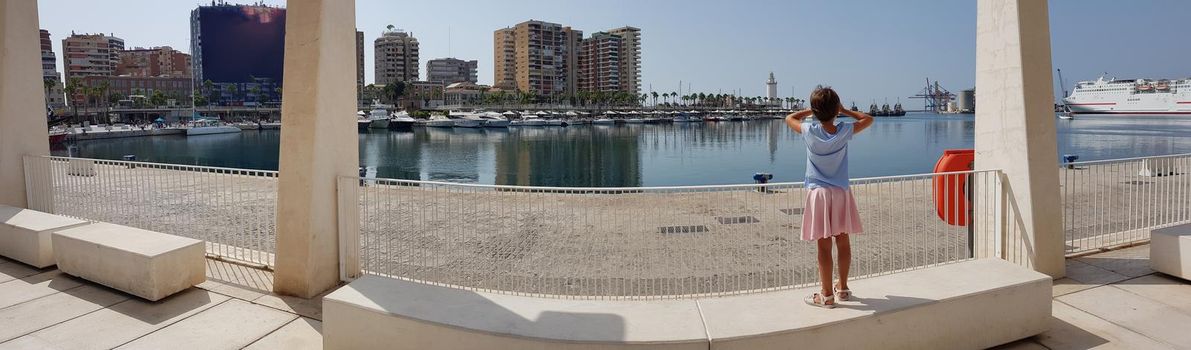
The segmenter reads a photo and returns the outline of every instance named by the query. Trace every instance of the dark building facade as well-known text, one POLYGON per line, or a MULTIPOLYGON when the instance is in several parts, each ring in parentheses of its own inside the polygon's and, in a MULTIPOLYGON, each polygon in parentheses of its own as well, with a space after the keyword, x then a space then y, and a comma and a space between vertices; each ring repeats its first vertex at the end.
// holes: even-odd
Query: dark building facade
POLYGON ((279 105, 283 81, 284 44, 286 12, 283 8, 253 5, 235 5, 214 2, 209 6, 201 6, 191 12, 191 45, 194 87, 212 104, 223 105, 279 105))

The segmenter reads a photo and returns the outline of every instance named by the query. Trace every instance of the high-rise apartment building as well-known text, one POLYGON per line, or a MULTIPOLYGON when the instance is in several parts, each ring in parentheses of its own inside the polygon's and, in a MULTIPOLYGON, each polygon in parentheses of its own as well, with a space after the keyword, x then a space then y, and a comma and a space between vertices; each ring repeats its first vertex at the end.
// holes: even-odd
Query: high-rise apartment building
POLYGON ((515 32, 514 28, 505 28, 494 31, 494 75, 493 86, 497 88, 509 90, 516 89, 516 63, 515 32))
POLYGON ((259 103, 274 104, 279 102, 283 83, 286 9, 261 5, 233 5, 220 2, 207 6, 200 6, 191 12, 191 37, 192 69, 194 85, 210 98, 210 103, 223 105, 259 103), (210 89, 206 89, 207 81, 211 82, 210 89))
POLYGON ((362 92, 364 84, 365 67, 364 66, 364 32, 356 30, 356 68, 357 88, 358 94, 362 92))
POLYGON ((118 52, 119 62, 114 75, 119 76, 148 77, 169 77, 192 78, 192 64, 190 55, 176 50, 168 46, 148 48, 137 48, 118 52))
POLYGON ((467 61, 454 58, 442 58, 428 61, 427 66, 427 81, 449 84, 460 82, 468 82, 474 84, 478 82, 478 61, 474 60, 467 61))
POLYGON ((627 26, 606 31, 610 34, 615 35, 621 38, 621 45, 619 54, 620 58, 620 65, 619 69, 620 77, 620 91, 628 92, 639 95, 641 91, 641 29, 633 27, 627 26))
POLYGON ((46 104, 50 109, 65 107, 65 99, 63 93, 63 86, 62 79, 59 74, 56 67, 57 59, 52 47, 51 34, 46 30, 42 29, 40 32, 40 48, 42 60, 42 70, 43 80, 47 83, 46 94, 46 104))
POLYGON ((119 61, 119 51, 123 50, 124 46, 123 40, 115 37, 101 34, 73 34, 62 40, 65 80, 69 81, 75 78, 81 78, 89 76, 113 76, 119 61))
POLYGON ((598 32, 583 40, 580 45, 578 63, 578 91, 601 92, 608 92, 621 91, 622 87, 621 80, 622 75, 621 68, 621 50, 623 38, 604 32, 598 32))
POLYGON ((513 27, 494 31, 495 82, 498 87, 511 88, 540 95, 567 94, 573 93, 577 88, 577 51, 582 35, 581 31, 555 23, 532 20, 520 23, 513 27))
POLYGON ((381 36, 374 41, 375 77, 375 84, 391 84, 401 82, 410 82, 419 80, 419 43, 413 35, 400 30, 385 30, 381 36))

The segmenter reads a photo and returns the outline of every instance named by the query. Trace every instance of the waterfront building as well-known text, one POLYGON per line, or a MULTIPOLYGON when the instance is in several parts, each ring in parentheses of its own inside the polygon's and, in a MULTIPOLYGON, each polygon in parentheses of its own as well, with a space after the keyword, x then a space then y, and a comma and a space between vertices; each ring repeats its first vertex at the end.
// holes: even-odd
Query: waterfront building
POLYGON ((420 109, 441 107, 444 103, 444 85, 438 82, 424 81, 409 81, 402 84, 405 84, 403 98, 406 101, 405 106, 420 109))
POLYGON ((192 78, 191 55, 175 50, 167 45, 162 47, 142 48, 138 47, 130 50, 118 51, 119 61, 114 75, 121 76, 150 77, 156 77, 163 76, 192 78))
POLYGON ((467 61, 454 58, 441 58, 428 61, 427 66, 427 81, 438 82, 445 84, 451 84, 461 82, 468 82, 474 84, 478 82, 478 61, 474 60, 467 61))
POLYGON ((201 87, 209 103, 219 105, 279 104, 283 75, 286 9, 261 5, 236 5, 214 2, 209 6, 200 6, 191 12, 191 48, 194 86, 201 87))
POLYGON ((62 43, 64 60, 63 65, 66 81, 76 78, 81 78, 89 76, 112 76, 119 62, 119 51, 124 50, 124 43, 122 39, 110 35, 98 34, 79 34, 73 33, 68 37, 63 39, 62 43))
POLYGON ((52 47, 51 35, 46 29, 40 29, 40 48, 42 68, 42 79, 47 83, 46 92, 46 106, 50 109, 58 109, 65 106, 65 100, 62 79, 57 70, 57 59, 52 47))
POLYGON ((593 92, 610 92, 621 91, 623 87, 621 79, 624 75, 621 69, 622 56, 620 56, 623 40, 620 36, 615 35, 605 32, 596 32, 590 37, 582 40, 580 45, 578 63, 579 67, 577 79, 578 91, 593 92))
POLYGON ((166 76, 92 76, 81 78, 84 86, 102 86, 107 88, 103 90, 104 96, 99 97, 104 101, 119 100, 141 100, 148 104, 159 91, 165 99, 163 106, 189 106, 193 93, 192 81, 190 77, 180 76, 166 76))
POLYGON ((581 31, 555 23, 532 20, 517 24, 513 27, 494 31, 495 82, 497 87, 517 90, 542 95, 569 94, 577 91, 577 50, 583 35, 581 31))
POLYGON ((375 84, 390 84, 400 82, 411 82, 419 80, 419 42, 412 34, 401 30, 396 30, 391 27, 374 41, 375 79, 375 84))
POLYGON ((621 37, 621 46, 619 54, 620 58, 620 91, 628 92, 638 96, 641 92, 641 29, 629 26, 613 29, 606 31, 610 34, 621 37))
POLYGON ((777 106, 781 103, 778 97, 778 91, 777 82, 774 73, 770 71, 769 78, 766 83, 766 95, 767 99, 766 104, 772 106, 777 106))
POLYGON ((478 104, 482 102, 485 94, 491 87, 484 85, 480 85, 470 82, 457 82, 446 86, 443 91, 443 101, 446 106, 461 106, 478 104))

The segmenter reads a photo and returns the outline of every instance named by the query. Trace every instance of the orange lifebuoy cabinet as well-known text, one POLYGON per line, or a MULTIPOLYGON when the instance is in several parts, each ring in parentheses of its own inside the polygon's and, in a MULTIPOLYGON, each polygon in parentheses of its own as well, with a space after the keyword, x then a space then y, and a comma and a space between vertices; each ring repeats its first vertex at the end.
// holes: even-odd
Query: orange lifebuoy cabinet
MULTIPOLYGON (((971 206, 968 180, 970 174, 948 174, 933 176, 933 197, 938 217, 950 225, 961 226, 968 226, 971 206)), ((957 149, 953 150, 946 150, 934 167, 934 173, 944 173, 969 171, 974 169, 975 153, 970 149, 957 149)))

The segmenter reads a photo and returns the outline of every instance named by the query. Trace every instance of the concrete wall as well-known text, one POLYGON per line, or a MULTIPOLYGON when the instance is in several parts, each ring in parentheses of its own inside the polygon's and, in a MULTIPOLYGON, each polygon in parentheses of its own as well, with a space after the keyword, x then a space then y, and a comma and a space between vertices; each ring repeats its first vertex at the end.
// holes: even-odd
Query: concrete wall
MULTIPOLYGON (((1059 184, 1055 116, 1053 112, 1053 98, 1050 37, 1047 2, 1035 0, 980 0, 978 4, 976 78, 977 102, 975 142, 977 170, 1000 169, 1005 173, 1005 211, 1010 219, 1001 228, 1007 234, 1007 256, 1010 260, 1057 278, 1064 275, 1064 245, 1059 184)), ((993 232, 982 232, 986 239, 993 232)))
POLYGON ((49 150, 45 106, 45 95, 42 80, 37 2, 28 0, 0 0, 0 205, 27 207, 23 160, 24 155, 49 155, 49 150))
POLYGON ((305 297, 312 297, 338 284, 338 226, 336 180, 338 176, 358 176, 358 136, 354 123, 345 122, 345 118, 356 113, 355 76, 355 0, 289 0, 287 4, 286 46, 282 113, 285 125, 281 132, 281 148, 279 164, 276 270, 274 288, 277 293, 305 297))

